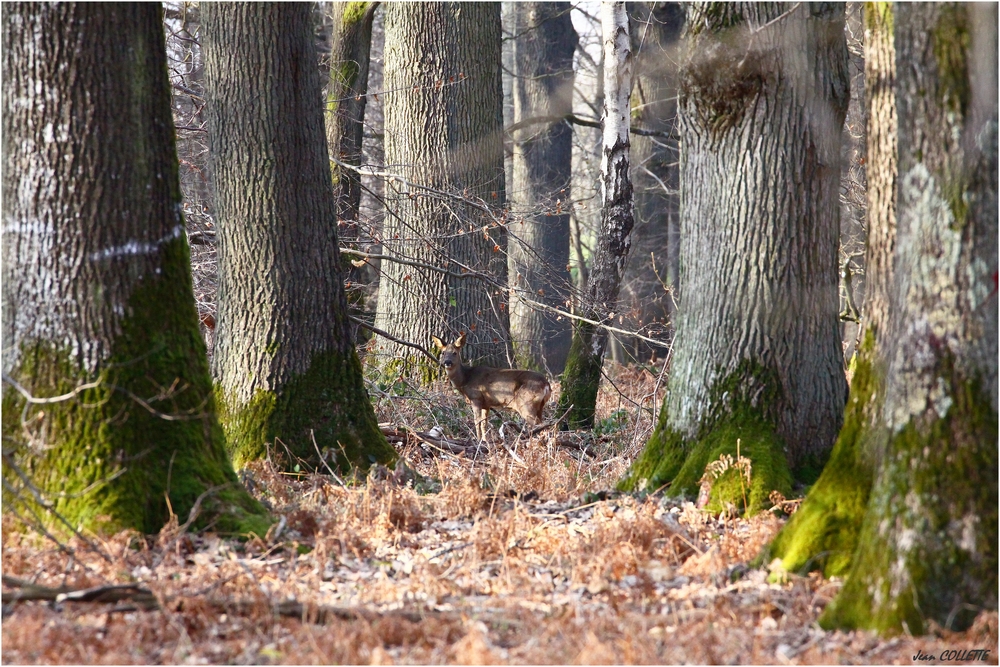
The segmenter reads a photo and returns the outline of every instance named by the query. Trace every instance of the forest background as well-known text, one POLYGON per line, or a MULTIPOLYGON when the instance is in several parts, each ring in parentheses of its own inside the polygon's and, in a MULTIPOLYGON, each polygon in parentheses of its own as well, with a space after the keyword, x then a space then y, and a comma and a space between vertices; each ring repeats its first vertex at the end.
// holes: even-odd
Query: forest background
POLYGON ((4 658, 13 661, 673 662, 910 661, 919 650, 945 661, 951 648, 996 648, 996 8, 992 6, 483 3, 333 5, 166 5, 162 17, 153 7, 4 6, 4 658), (445 383, 427 344, 468 334, 467 361, 542 370, 554 385, 550 429, 525 433, 495 415, 487 448, 475 441, 467 407, 445 383))

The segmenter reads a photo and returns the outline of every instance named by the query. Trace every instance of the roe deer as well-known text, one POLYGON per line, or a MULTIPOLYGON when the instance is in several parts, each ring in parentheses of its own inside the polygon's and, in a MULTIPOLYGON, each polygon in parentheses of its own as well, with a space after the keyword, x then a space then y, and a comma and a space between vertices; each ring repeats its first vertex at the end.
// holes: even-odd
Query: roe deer
POLYGON ((466 366, 462 364, 460 350, 465 343, 464 331, 453 343, 446 345, 438 338, 432 336, 433 342, 441 349, 440 360, 453 386, 471 402, 476 420, 476 436, 481 441, 485 441, 488 415, 491 408, 508 408, 517 411, 528 425, 534 426, 542 423, 542 410, 551 393, 550 385, 544 375, 535 371, 496 368, 481 366, 466 366))

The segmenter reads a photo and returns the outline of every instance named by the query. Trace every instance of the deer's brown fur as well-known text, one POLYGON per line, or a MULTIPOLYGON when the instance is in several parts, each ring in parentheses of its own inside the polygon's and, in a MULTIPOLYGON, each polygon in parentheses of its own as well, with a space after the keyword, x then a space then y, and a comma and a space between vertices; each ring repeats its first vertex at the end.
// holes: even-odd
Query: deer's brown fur
POLYGON ((476 421, 476 436, 481 441, 485 439, 489 410, 495 408, 506 408, 515 410, 531 427, 542 423, 542 411, 551 394, 551 388, 545 376, 535 371, 495 368, 483 366, 467 366, 462 363, 460 349, 465 343, 464 331, 455 341, 447 345, 437 337, 432 337, 433 342, 442 350, 439 359, 454 387, 469 400, 473 407, 476 421))

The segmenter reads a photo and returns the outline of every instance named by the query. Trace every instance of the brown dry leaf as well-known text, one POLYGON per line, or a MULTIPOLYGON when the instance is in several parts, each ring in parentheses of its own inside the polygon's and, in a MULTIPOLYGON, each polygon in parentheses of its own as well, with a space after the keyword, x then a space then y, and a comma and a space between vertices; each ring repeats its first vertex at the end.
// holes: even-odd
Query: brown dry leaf
MULTIPOLYGON (((6 606, 0 633, 4 663, 89 664, 99 663, 544 664, 680 663, 911 664, 917 651, 935 655, 951 647, 997 647, 997 611, 984 612, 969 631, 885 640, 864 632, 823 632, 814 623, 842 584, 814 575, 768 584, 766 569, 749 570, 732 582, 732 567, 746 564, 779 530, 783 520, 766 513, 749 519, 718 519, 689 503, 654 497, 643 500, 607 493, 649 436, 651 418, 633 415, 625 428, 596 439, 591 433, 541 434, 518 441, 516 427, 505 427, 506 443, 529 467, 519 464, 500 446, 469 456, 428 450, 415 443, 397 445, 410 466, 441 485, 426 491, 390 471, 363 484, 344 486, 324 474, 283 475, 266 461, 252 463, 242 473, 248 487, 286 521, 279 540, 241 542, 212 535, 178 534, 174 525, 149 538, 125 532, 99 541, 112 560, 109 564, 76 539, 66 543, 73 556, 3 515, 3 574, 53 588, 138 583, 156 593, 163 611, 119 610, 108 604, 24 602, 6 606), (305 618, 280 615, 293 600, 313 610, 305 618)), ((439 426, 447 437, 464 438, 472 431, 471 413, 462 398, 443 385, 428 396, 379 400, 379 420, 425 432, 439 426)), ((611 377, 633 402, 652 405, 655 380, 649 372, 612 369, 611 377)), ((599 394, 598 419, 606 419, 622 405, 608 382, 599 394)), ((985 663, 998 664, 995 649, 985 663)))

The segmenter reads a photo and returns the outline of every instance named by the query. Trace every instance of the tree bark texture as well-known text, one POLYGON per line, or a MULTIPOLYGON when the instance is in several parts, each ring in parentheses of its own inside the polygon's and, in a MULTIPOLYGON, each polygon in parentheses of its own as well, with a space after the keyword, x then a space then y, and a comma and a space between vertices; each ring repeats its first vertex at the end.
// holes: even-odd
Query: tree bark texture
MULTIPOLYGON (((511 200, 514 224, 511 229, 509 247, 509 271, 511 286, 510 326, 518 366, 559 373, 563 370, 570 342, 570 322, 523 301, 518 295, 556 307, 562 307, 572 287, 569 271, 569 223, 572 146, 573 130, 565 120, 553 120, 523 127, 514 133, 513 143, 511 200)), ((525 2, 514 4, 514 63, 513 98, 515 123, 538 117, 561 117, 572 113, 573 60, 578 38, 570 17, 571 5, 567 2, 525 2)))
MULTIPOLYGON (((424 266, 407 265, 387 260, 382 261, 375 326, 398 338, 425 345, 433 334, 447 339, 459 331, 468 331, 467 360, 496 367, 510 364, 505 215, 505 184, 502 135, 501 33, 499 3, 388 3, 385 8, 385 169, 398 176, 388 182, 383 237, 384 254, 424 266)), ((377 347, 380 359, 368 358, 388 372, 418 375, 425 382, 436 372, 412 349, 379 337, 377 347)))
MULTIPOLYGON (((368 96, 368 81, 373 21, 379 2, 329 2, 329 18, 331 25, 329 82, 327 88, 326 129, 333 176, 339 242, 353 248, 361 236, 360 213, 362 189, 361 174, 355 169, 361 165, 363 148, 363 134, 368 96)), ((341 264, 345 272, 345 288, 352 315, 362 316, 365 294, 362 285, 373 280, 370 265, 355 266, 351 256, 343 257, 341 264)), ((369 338, 370 332, 357 328, 355 340, 360 344, 369 338)))
MULTIPOLYGON (((602 204, 602 219, 587 286, 579 313, 590 320, 611 323, 618 308, 618 295, 627 260, 634 221, 633 188, 630 175, 630 96, 634 67, 630 43, 628 19, 623 2, 604 2, 601 8, 602 29, 604 46, 604 85, 603 152, 601 170, 602 204)), ((578 321, 573 326, 573 337, 565 372, 562 377, 562 391, 557 411, 561 414, 572 408, 567 416, 569 428, 591 428, 594 421, 597 394, 608 337, 607 329, 578 321)))
MULTIPOLYGON (((667 395, 656 431, 630 473, 625 486, 656 488, 670 482, 673 494, 694 493, 706 464, 726 452, 735 455, 738 439, 753 464, 752 507, 764 508, 771 490, 788 491, 790 470, 803 479, 816 479, 841 426, 847 390, 840 343, 838 278, 840 149, 841 132, 848 99, 847 59, 843 6, 832 4, 788 5, 711 3, 689 7, 690 50, 683 75, 681 102, 681 289, 683 293, 667 395)), ((712 502, 721 504, 729 484, 712 488, 712 502)))
POLYGON ((323 132, 322 104, 309 5, 304 3, 217 4, 203 5, 206 88, 214 166, 219 252, 218 312, 213 369, 230 451, 237 466, 265 455, 267 444, 279 438, 297 458, 315 460, 320 452, 331 451, 342 468, 394 460, 395 454, 378 429, 351 337, 338 250, 335 204, 323 132))
MULTIPOLYGON (((672 133, 669 138, 635 135, 631 137, 631 169, 635 191, 635 225, 631 238, 630 257, 622 280, 621 297, 623 321, 619 325, 663 341, 664 345, 656 348, 661 354, 672 336, 672 319, 679 299, 678 284, 680 231, 679 210, 679 151, 677 129, 677 104, 684 10, 677 2, 627 3, 632 23, 631 39, 636 58, 636 68, 632 117, 636 125, 649 130, 672 133)), ((654 346, 638 339, 616 338, 628 352, 628 358, 646 360, 653 352, 654 346)))
POLYGON ((885 436, 876 443, 877 471, 852 568, 843 589, 821 619, 824 625, 869 628, 885 632, 925 633, 931 620, 950 630, 967 628, 980 610, 997 608, 997 232, 997 10, 995 5, 901 3, 894 7, 899 135, 895 275, 890 298, 888 366, 882 418, 885 436))
MULTIPOLYGON (((362 144, 367 93, 373 18, 379 2, 331 2, 333 28, 330 77, 327 96, 326 132, 331 155, 340 162, 356 167, 361 165, 362 144)), ((351 169, 332 164, 337 209, 338 233, 341 240, 352 240, 358 237, 358 224, 361 195, 361 175, 351 169)))
POLYGON ((226 454, 216 414, 204 344, 199 334, 181 206, 161 10, 154 4, 25 3, 3 5, 3 371, 4 503, 22 513, 42 512, 42 523, 57 523, 37 502, 25 500, 31 483, 71 527, 111 531, 127 528, 156 533, 169 518, 169 508, 185 518, 202 492, 213 491, 202 504, 204 518, 223 531, 267 530, 265 511, 240 486, 226 454), (25 394, 38 398, 63 396, 46 403, 32 402, 25 394))
POLYGON ((857 351, 844 423, 829 460, 805 500, 764 554, 773 569, 806 574, 803 570, 820 569, 829 577, 848 574, 874 477, 876 444, 885 434, 881 412, 885 394, 886 355, 889 348, 889 299, 894 281, 893 265, 896 225, 897 122, 896 105, 896 59, 889 4, 867 3, 864 8, 865 96, 868 108, 867 147, 867 220, 865 298, 862 315, 861 345, 857 351))

